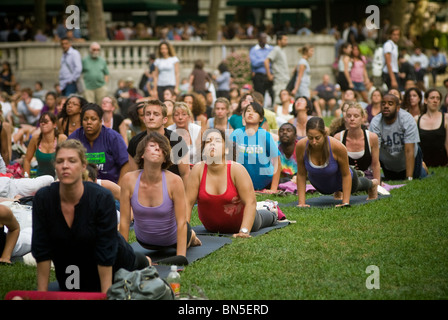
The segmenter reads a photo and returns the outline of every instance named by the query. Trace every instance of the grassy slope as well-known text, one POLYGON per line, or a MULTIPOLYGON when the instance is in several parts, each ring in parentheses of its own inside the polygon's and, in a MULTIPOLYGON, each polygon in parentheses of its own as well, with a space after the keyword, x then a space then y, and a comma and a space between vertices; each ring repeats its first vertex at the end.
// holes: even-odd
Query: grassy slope
MULTIPOLYGON (((361 299, 448 299, 448 293, 448 202, 447 198, 448 184, 448 168, 434 169, 435 175, 420 181, 414 180, 405 187, 393 190, 390 198, 360 206, 343 209, 301 209, 290 207, 281 207, 281 202, 295 201, 296 197, 275 198, 288 219, 298 221, 285 228, 272 231, 265 235, 248 239, 236 239, 230 244, 187 267, 182 274, 184 292, 196 285, 202 288, 210 299, 361 299), (370 265, 377 265, 380 271, 380 290, 366 289, 366 268, 370 265)), ((10 290, 31 290, 35 288, 35 268, 17 264, 13 266, 0 266, 0 298, 10 290)), ((192 220, 193 225, 200 223, 195 215, 192 220)), ((263 196, 259 200, 275 197, 263 196)))

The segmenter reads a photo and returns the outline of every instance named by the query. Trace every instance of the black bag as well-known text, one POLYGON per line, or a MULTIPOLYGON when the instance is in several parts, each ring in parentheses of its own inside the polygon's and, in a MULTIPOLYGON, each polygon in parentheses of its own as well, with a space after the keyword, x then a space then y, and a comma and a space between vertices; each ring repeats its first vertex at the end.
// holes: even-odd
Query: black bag
POLYGON ((290 93, 294 88, 298 73, 297 72, 297 68, 295 68, 293 74, 288 83, 286 87, 286 91, 287 89, 290 93))
POLYGON ((174 300, 175 298, 174 294, 169 284, 164 279, 160 278, 156 268, 153 266, 149 266, 141 270, 129 271, 123 268, 122 268, 117 271, 114 276, 114 282, 107 292, 107 296, 108 300, 174 300))

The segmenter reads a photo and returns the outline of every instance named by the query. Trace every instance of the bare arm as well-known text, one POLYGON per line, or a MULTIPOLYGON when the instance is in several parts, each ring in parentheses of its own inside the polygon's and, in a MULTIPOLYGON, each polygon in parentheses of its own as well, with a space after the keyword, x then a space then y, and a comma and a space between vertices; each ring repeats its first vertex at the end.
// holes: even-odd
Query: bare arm
POLYGON ((37 136, 33 136, 27 149, 27 150, 24 161, 24 170, 30 177, 31 162, 34 156, 35 152, 37 148, 37 136))
POLYGON ((303 65, 298 66, 298 72, 294 87, 292 91, 291 90, 292 95, 295 95, 300 86, 301 81, 305 70, 305 65, 301 64, 303 65))
POLYGON ((11 128, 9 124, 10 123, 3 122, 3 129, 0 136, 1 148, 0 152, 3 159, 6 165, 9 165, 10 160, 11 156, 11 128))
POLYGON ((133 185, 132 173, 128 173, 123 177, 120 192, 120 215, 119 232, 127 242, 129 239, 129 231, 131 219, 131 205, 130 201, 133 191, 131 186, 133 185))
POLYGON ((391 84, 392 88, 398 88, 397 80, 395 77, 395 75, 392 69, 391 58, 391 53, 386 53, 385 56, 385 60, 388 72, 389 75, 391 80, 391 84))
POLYGON ((297 172, 297 176, 296 181, 297 185, 298 203, 298 207, 309 207, 309 205, 305 203, 306 199, 306 186, 307 172, 304 163, 304 156, 307 137, 299 141, 296 145, 296 150, 297 172))
POLYGON ((48 286, 50 274, 51 260, 45 260, 47 261, 42 261, 37 263, 37 290, 40 291, 48 291, 48 286))
POLYGON ((180 177, 174 174, 170 174, 166 173, 169 177, 169 188, 171 192, 171 197, 173 201, 176 221, 177 225, 177 249, 176 254, 179 255, 186 256, 187 244, 187 222, 186 199, 185 190, 183 186, 180 182, 180 177))
POLYGON ((379 144, 378 137, 375 133, 371 132, 368 132, 370 136, 371 158, 372 156, 371 167, 373 174, 373 178, 378 180, 379 184, 381 180, 381 169, 379 159, 379 144))
MULTIPOLYGON (((331 147, 335 159, 338 163, 342 178, 342 187, 343 197, 342 204, 349 204, 350 200, 352 184, 352 176, 350 172, 348 157, 347 151, 345 146, 340 142, 333 138, 334 139, 330 139, 331 147)), ((355 174, 357 173, 352 173, 355 174)))
POLYGON ((280 156, 278 156, 272 159, 272 160, 274 168, 274 176, 273 174, 271 185, 270 192, 274 193, 277 192, 280 179, 281 171, 281 161, 280 156))
POLYGON ((112 266, 104 266, 98 265, 98 270, 101 286, 101 291, 102 293, 106 293, 109 288, 112 284, 113 273, 112 270, 112 266))
POLYGON ((204 165, 202 161, 193 167, 188 177, 188 188, 186 188, 186 205, 187 221, 190 222, 191 220, 191 214, 194 206, 196 202, 199 190, 201 174, 204 165))
POLYGON ((354 86, 349 73, 349 65, 350 57, 348 56, 344 56, 343 60, 344 64, 344 74, 346 78, 350 88, 353 88, 354 86))
POLYGON ((6 207, 7 206, 0 205, 0 226, 5 225, 8 229, 8 233, 6 234, 6 238, 4 246, 3 251, 0 257, 0 262, 11 263, 11 259, 12 253, 17 242, 20 232, 20 226, 18 222, 14 216, 10 208, 6 207))
MULTIPOLYGON (((231 167, 231 175, 240 198, 243 204, 245 205, 243 217, 240 229, 246 228, 250 231, 253 225, 255 217, 257 203, 255 193, 253 186, 252 181, 247 171, 243 166, 239 164, 234 162, 231 167)), ((238 233, 233 235, 235 237, 247 237, 250 235, 243 233, 238 233)))
POLYGON ((264 62, 264 64, 266 71, 267 78, 271 81, 275 78, 274 77, 271 72, 270 69, 270 59, 268 58, 266 58, 264 62))
POLYGON ((405 148, 406 168, 406 177, 413 177, 414 170, 415 164, 415 156, 414 158, 415 147, 414 143, 405 143, 405 148))

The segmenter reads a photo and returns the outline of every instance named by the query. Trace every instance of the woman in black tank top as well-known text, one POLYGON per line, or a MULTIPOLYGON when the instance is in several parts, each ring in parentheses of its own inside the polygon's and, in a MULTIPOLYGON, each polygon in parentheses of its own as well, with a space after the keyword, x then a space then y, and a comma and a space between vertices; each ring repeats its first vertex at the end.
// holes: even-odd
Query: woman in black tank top
POLYGON ((349 164, 358 170, 362 171, 370 178, 376 179, 380 181, 381 174, 380 170, 379 153, 379 147, 378 138, 376 134, 362 128, 362 124, 364 123, 367 116, 365 111, 360 104, 356 103, 351 105, 347 108, 344 119, 345 121, 346 130, 340 132, 335 135, 335 138, 341 141, 346 146, 349 159, 349 164))
POLYGON ((442 96, 440 92, 435 89, 430 89, 425 94, 425 103, 423 107, 422 114, 416 119, 420 137, 420 144, 423 154, 423 160, 427 166, 435 167, 438 166, 446 166, 448 163, 448 142, 447 138, 448 132, 448 115, 440 111, 440 108, 442 96))

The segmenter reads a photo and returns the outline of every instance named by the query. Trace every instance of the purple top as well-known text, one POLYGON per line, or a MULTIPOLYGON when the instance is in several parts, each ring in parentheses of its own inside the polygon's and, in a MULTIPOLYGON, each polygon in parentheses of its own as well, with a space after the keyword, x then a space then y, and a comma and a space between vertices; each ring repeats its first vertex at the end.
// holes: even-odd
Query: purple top
POLYGON ((134 228, 136 237, 139 242, 150 245, 159 246, 170 246, 177 243, 177 224, 175 216, 174 206, 173 202, 168 193, 166 180, 165 171, 162 171, 162 190, 163 200, 161 205, 154 207, 147 207, 140 204, 138 200, 138 195, 140 180, 143 170, 141 170, 139 174, 135 185, 133 194, 130 201, 134 216, 134 228))
POLYGON ((128 162, 128 158, 127 147, 121 135, 115 131, 104 126, 102 126, 100 134, 94 142, 92 147, 86 137, 84 131, 83 126, 74 131, 68 138, 71 139, 76 139, 80 141, 87 150, 86 156, 88 162, 97 164, 98 170, 98 179, 103 179, 112 181, 117 183, 119 178, 121 169, 126 162, 128 162))
MULTIPOLYGON (((340 171, 338 162, 334 159, 332 151, 329 136, 328 141, 330 150, 329 155, 329 159, 328 163, 323 166, 316 167, 318 166, 312 164, 306 151, 304 157, 304 163, 308 174, 308 178, 310 182, 316 189, 318 191, 323 194, 331 194, 337 191, 342 191, 342 176, 340 171)), ((353 173, 350 168, 351 175, 353 173)))

